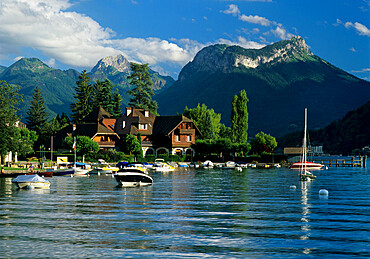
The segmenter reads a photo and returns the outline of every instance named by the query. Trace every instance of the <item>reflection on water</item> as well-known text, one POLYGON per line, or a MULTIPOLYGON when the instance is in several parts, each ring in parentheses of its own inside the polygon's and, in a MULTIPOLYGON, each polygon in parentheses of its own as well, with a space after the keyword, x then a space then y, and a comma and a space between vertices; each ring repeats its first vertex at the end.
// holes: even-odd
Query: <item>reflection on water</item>
POLYGON ((165 174, 153 173, 154 185, 141 188, 116 188, 116 181, 110 176, 73 177, 52 177, 50 190, 16 190, 10 179, 0 178, 0 257, 97 257, 164 258, 209 257, 213 258, 294 257, 329 257, 334 254, 336 258, 370 257, 370 223, 370 182, 367 169, 339 168, 319 172, 317 180, 310 182, 300 182, 296 173, 286 169, 275 169, 267 170, 251 169, 240 172, 221 170, 184 170, 165 174), (330 198, 323 199, 317 194, 322 187, 330 191, 330 198), (294 191, 288 187, 292 184, 298 186, 294 191))

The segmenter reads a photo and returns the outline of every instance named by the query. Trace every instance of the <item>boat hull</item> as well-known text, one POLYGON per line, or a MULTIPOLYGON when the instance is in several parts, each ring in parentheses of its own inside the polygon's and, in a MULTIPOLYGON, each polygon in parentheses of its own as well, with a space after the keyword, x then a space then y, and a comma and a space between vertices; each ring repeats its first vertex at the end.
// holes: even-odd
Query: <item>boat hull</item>
POLYGON ((50 189, 50 183, 38 182, 18 182, 14 184, 21 189, 30 188, 31 186, 36 189, 50 189))
POLYGON ((53 171, 51 172, 53 172, 53 176, 64 176, 68 175, 69 176, 74 174, 74 169, 58 169, 53 171))
POLYGON ((117 182, 120 187, 132 187, 145 186, 153 184, 153 179, 148 175, 144 173, 137 169, 122 169, 115 173, 114 176, 117 182))
POLYGON ((318 163, 310 162, 295 162, 297 163, 293 163, 290 167, 290 169, 302 169, 304 168, 308 170, 318 170, 323 168, 325 166, 323 165, 318 163))
POLYGON ((36 174, 37 175, 23 175, 19 176, 11 181, 19 188, 29 188, 46 189, 50 189, 50 182, 44 179, 36 174))

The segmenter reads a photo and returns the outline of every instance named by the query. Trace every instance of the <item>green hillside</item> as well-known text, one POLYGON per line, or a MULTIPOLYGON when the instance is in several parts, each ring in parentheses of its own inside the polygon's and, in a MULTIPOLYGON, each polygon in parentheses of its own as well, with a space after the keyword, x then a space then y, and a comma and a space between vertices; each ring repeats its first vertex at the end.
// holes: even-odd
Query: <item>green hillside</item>
POLYGON ((292 40, 282 41, 265 47, 259 50, 244 49, 238 46, 215 45, 204 48, 197 54, 193 61, 187 64, 181 72, 178 80, 170 87, 155 97, 159 104, 159 113, 163 115, 181 113, 185 106, 193 108, 199 103, 204 103, 209 107, 222 114, 222 122, 230 126, 231 100, 242 88, 246 90, 249 101, 248 105, 249 115, 249 136, 253 136, 261 130, 275 136, 280 136, 302 128, 302 110, 307 106, 312 116, 310 126, 314 128, 321 128, 329 123, 342 117, 345 113, 358 107, 370 99, 370 83, 355 77, 332 65, 311 53, 301 38, 295 36, 292 40))
POLYGON ((45 104, 47 108, 47 112, 52 116, 69 110, 69 106, 73 99, 74 86, 78 76, 77 72, 70 70, 64 71, 51 68, 36 58, 23 58, 18 61, 3 71, 0 75, 0 80, 4 80, 11 84, 18 84, 21 88, 20 93, 23 94, 24 100, 20 108, 20 115, 23 121, 26 115, 35 85, 38 85, 45 101, 45 104))
MULTIPOLYGON (((331 123, 324 128, 319 130, 310 130, 309 133, 312 146, 313 145, 323 145, 323 149, 325 153, 336 154, 351 155, 353 150, 360 150, 364 147, 370 145, 370 101, 364 105, 357 109, 349 112, 342 118, 331 123)), ((302 139, 302 131, 291 133, 278 139, 278 143, 280 148, 291 146, 300 146, 302 139)))

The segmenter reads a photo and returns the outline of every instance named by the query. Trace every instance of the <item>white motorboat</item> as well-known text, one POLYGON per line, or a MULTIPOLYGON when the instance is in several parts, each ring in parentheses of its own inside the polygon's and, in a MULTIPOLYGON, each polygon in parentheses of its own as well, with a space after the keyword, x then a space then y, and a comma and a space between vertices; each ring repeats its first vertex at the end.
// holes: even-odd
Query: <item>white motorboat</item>
POLYGON ((48 181, 36 174, 31 174, 33 175, 22 175, 18 176, 14 179, 11 181, 19 188, 29 188, 46 189, 50 189, 50 182, 48 181))
POLYGON ((213 168, 214 166, 213 162, 209 160, 207 160, 203 163, 203 167, 206 168, 213 168))
POLYGON ((171 172, 175 170, 175 167, 172 166, 167 163, 162 163, 161 165, 157 165, 155 164, 152 168, 152 170, 159 172, 171 172))
POLYGON ((119 171, 114 174, 114 176, 120 187, 134 187, 145 186, 153 184, 153 179, 148 175, 144 173, 139 169, 135 168, 126 167, 119 170, 119 171))

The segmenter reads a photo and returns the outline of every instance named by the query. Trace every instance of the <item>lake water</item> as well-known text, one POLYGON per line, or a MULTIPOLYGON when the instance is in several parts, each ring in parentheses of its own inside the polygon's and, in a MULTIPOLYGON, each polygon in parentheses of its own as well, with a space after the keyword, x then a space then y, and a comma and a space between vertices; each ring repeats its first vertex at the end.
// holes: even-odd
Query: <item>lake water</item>
POLYGON ((116 188, 116 181, 111 176, 70 177, 58 177, 48 178, 52 184, 50 190, 17 190, 12 184, 10 179, 0 179, 0 258, 38 257, 109 258, 201 258, 363 258, 370 257, 370 180, 368 168, 333 168, 317 172, 317 180, 307 183, 298 181, 297 173, 285 168, 275 169, 248 169, 241 172, 221 170, 187 170, 164 174, 153 173, 154 184, 148 187, 130 188, 116 188), (328 189, 329 196, 319 196, 319 189, 328 189), (295 190, 290 189, 291 184, 297 186, 295 190))

